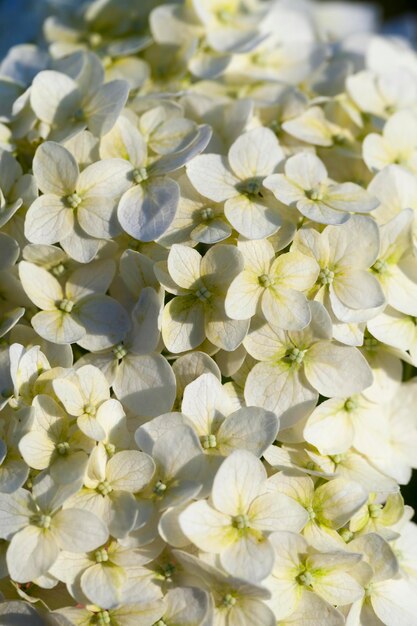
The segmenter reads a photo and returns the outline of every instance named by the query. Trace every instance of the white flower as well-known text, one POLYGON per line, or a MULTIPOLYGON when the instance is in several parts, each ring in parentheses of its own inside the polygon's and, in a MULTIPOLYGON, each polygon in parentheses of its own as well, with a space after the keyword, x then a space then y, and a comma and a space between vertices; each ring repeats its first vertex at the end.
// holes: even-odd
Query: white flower
POLYGON ((316 302, 310 302, 311 322, 305 329, 300 331, 286 332, 260 321, 254 323, 243 343, 251 356, 260 361, 251 370, 245 383, 245 400, 250 405, 260 406, 277 413, 281 420, 281 424, 287 427, 298 421, 313 409, 320 394, 329 397, 347 397, 364 389, 372 383, 372 373, 364 358, 356 348, 344 346, 331 341, 332 330, 331 321, 323 306, 316 302))
POLYGON ((218 554, 223 567, 231 574, 235 576, 239 575, 251 581, 258 581, 263 579, 271 572, 274 561, 273 549, 268 539, 268 533, 277 530, 301 529, 308 519, 307 515, 298 504, 294 503, 286 496, 267 492, 266 472, 261 462, 250 452, 240 450, 232 452, 222 464, 215 477, 211 497, 212 505, 202 499, 190 505, 180 514, 179 521, 182 531, 197 547, 206 552, 218 554))
POLYGON ((273 132, 266 128, 258 128, 244 134, 235 141, 228 152, 228 159, 214 154, 202 155, 194 159, 187 167, 187 174, 192 184, 201 195, 215 202, 225 202, 224 209, 225 215, 229 222, 240 234, 250 239, 260 239, 268 236, 277 231, 282 222, 279 207, 274 205, 263 185, 264 179, 274 172, 279 163, 283 160, 284 155, 273 132))
MULTIPOLYGON (((112 536, 117 537, 123 537, 131 530, 135 522, 137 513, 137 505, 133 494, 142 490, 150 482, 155 470, 155 465, 152 459, 147 454, 134 450, 126 450, 118 452, 109 458, 104 445, 99 442, 90 455, 84 479, 84 487, 79 491, 75 493, 66 501, 65 506, 90 511, 106 523, 112 536)), ((66 547, 67 551, 71 551, 70 547, 66 547)))
POLYGON ((100 239, 108 239, 119 233, 119 227, 116 218, 116 210, 119 197, 131 186, 127 176, 130 170, 129 165, 121 159, 110 159, 96 162, 90 165, 80 173, 76 160, 66 148, 54 142, 46 142, 37 149, 33 163, 33 168, 36 182, 43 194, 30 207, 25 222, 25 235, 32 243, 52 244, 58 242, 71 257, 80 262, 86 263, 92 260, 98 250, 100 239))
POLYGON ((30 94, 30 104, 37 117, 51 128, 48 139, 65 139, 87 127, 95 136, 101 136, 111 129, 127 100, 129 92, 129 84, 123 80, 115 80, 104 84, 104 70, 98 58, 92 54, 84 54, 82 58, 82 66, 75 79, 66 74, 52 70, 39 71, 33 82, 30 94))
MULTIPOLYGON (((321 607, 321 619, 323 624, 327 624, 326 618, 338 614, 330 607, 348 605, 360 599, 364 594, 363 589, 348 572, 361 558, 360 554, 352 554, 345 552, 327 552, 322 554, 312 549, 303 537, 294 533, 281 531, 271 534, 270 540, 274 547, 276 554, 276 561, 271 575, 266 582, 267 588, 271 591, 272 597, 269 604, 278 620, 291 616, 298 607, 300 600, 308 601, 313 593, 324 600, 321 607)), ((314 600, 318 607, 320 603, 314 600)))
POLYGON ((379 171, 391 164, 399 164, 415 172, 417 171, 417 116, 408 110, 396 112, 386 123, 383 130, 382 136, 375 133, 371 133, 364 139, 363 146, 363 159, 371 171, 379 171))
POLYGON ((112 279, 115 271, 114 262, 109 261, 97 261, 76 270, 69 276, 64 289, 55 277, 46 270, 26 261, 21 261, 19 265, 19 275, 26 293, 32 301, 41 311, 35 314, 31 321, 34 328, 43 338, 54 343, 64 344, 77 342, 85 348, 99 350, 116 344, 124 335, 129 322, 124 308, 114 299, 104 294, 112 279))
POLYGON ((60 549, 81 552, 92 550, 104 543, 108 536, 107 528, 101 519, 89 512, 74 508, 61 509, 62 505, 71 493, 78 489, 76 484, 65 489, 61 486, 56 486, 48 475, 42 475, 34 482, 32 494, 20 488, 13 494, 0 494, 0 527, 1 537, 11 540, 7 553, 7 563, 10 575, 16 582, 26 582, 46 574, 57 558, 60 549))
MULTIPOLYGON (((376 278, 368 271, 377 260, 380 245, 378 226, 370 218, 362 216, 353 216, 347 223, 337 226, 327 226, 320 235, 315 229, 300 229, 296 235, 293 248, 306 255, 312 256, 318 263, 320 270, 318 277, 315 299, 324 304, 335 317, 345 323, 355 323, 365 321, 374 315, 385 303, 384 295, 376 278)), ((334 337, 339 338, 335 332, 334 337)))
POLYGON ((167 273, 163 267, 156 266, 156 272, 166 290, 177 295, 165 306, 162 317, 162 337, 167 348, 172 352, 182 352, 196 347, 204 341, 206 337, 217 346, 227 350, 233 350, 241 343, 247 331, 248 321, 236 321, 229 318, 225 312, 224 297, 231 282, 243 267, 243 258, 235 246, 218 244, 210 249, 203 258, 195 249, 175 244, 168 255, 167 273))
POLYGON ((238 248, 244 257, 244 267, 242 272, 234 279, 227 292, 225 303, 226 312, 232 319, 247 319, 255 315, 259 304, 264 317, 268 322, 286 330, 298 330, 307 326, 311 318, 307 298, 303 293, 313 286, 318 276, 319 268, 316 262, 307 256, 296 251, 282 254, 276 258, 272 244, 268 240, 238 241, 238 248))
POLYGON ((364 213, 372 211, 379 203, 365 189, 354 183, 348 183, 336 184, 329 181, 326 168, 319 158, 309 153, 300 153, 288 159, 285 165, 285 174, 273 174, 265 180, 264 185, 273 192, 277 199, 286 205, 296 207, 301 214, 308 218, 321 224, 342 224, 348 220, 350 212, 364 213))
POLYGON ((64 484, 73 482, 77 484, 82 480, 88 460, 88 453, 93 449, 93 443, 80 433, 70 423, 66 415, 53 399, 45 395, 37 395, 33 402, 35 413, 35 422, 30 431, 19 440, 19 449, 22 456, 28 466, 38 470, 49 469, 52 478, 56 483, 64 484))

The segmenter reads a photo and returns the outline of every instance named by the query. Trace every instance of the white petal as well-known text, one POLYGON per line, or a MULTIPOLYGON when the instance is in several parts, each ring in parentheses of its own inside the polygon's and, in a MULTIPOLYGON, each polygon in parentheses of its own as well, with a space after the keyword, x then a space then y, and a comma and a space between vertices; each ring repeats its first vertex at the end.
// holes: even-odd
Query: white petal
POLYGON ((78 180, 77 186, 77 190, 82 196, 93 197, 98 197, 102 196, 112 198, 121 196, 131 185, 129 178, 132 168, 130 164, 124 159, 107 159, 93 163, 83 170, 78 180))
POLYGON ((238 450, 231 453, 231 455, 225 459, 217 473, 213 483, 212 498, 214 506, 221 512, 232 516, 246 513, 252 501, 262 490, 266 476, 266 472, 261 462, 251 453, 244 450, 238 450))
POLYGON ((13 537, 7 552, 7 564, 10 577, 17 582, 29 582, 47 573, 50 568, 58 556, 59 549, 51 533, 35 526, 27 526, 13 537))
POLYGON ((302 374, 285 364, 277 362, 277 364, 259 363, 250 372, 245 385, 245 399, 248 405, 260 406, 275 413, 280 419, 281 427, 285 428, 293 425, 309 413, 315 406, 318 395, 310 385, 302 374))
POLYGON ((81 101, 81 95, 74 80, 62 73, 54 71, 46 70, 37 74, 32 84, 30 96, 30 103, 37 117, 48 124, 65 125, 78 109, 81 101))
POLYGON ((51 529, 54 539, 62 550, 67 550, 73 552, 88 552, 97 548, 106 542, 108 535, 108 531, 106 525, 94 514, 82 509, 69 508, 59 511, 53 518, 51 529))
POLYGON ((49 244, 56 243, 70 234, 74 224, 74 211, 66 206, 62 199, 54 195, 47 194, 41 196, 34 201, 26 214, 25 225, 25 235, 30 242, 38 244, 49 244))
POLYGON ((85 108, 85 114, 88 119, 88 129, 96 136, 100 136, 105 134, 110 131, 120 114, 128 98, 129 92, 129 83, 124 80, 114 80, 102 86, 94 95, 85 108))
POLYGON ((116 567, 106 567, 106 564, 96 564, 87 568, 82 575, 80 580, 81 588, 83 592, 91 602, 104 609, 109 609, 115 607, 120 604, 121 600, 120 588, 123 581, 123 571, 116 567))
POLYGON ((55 309, 55 304, 63 299, 63 291, 58 281, 45 269, 22 260, 19 265, 19 276, 25 291, 34 304, 40 308, 46 310, 51 310, 55 309))
POLYGON ((85 334, 84 328, 80 325, 76 319, 69 314, 58 310, 52 311, 41 311, 34 316, 31 321, 33 327, 40 336, 48 341, 59 344, 70 344, 79 341, 85 334))
POLYGON ((372 383, 372 373, 364 357, 356 348, 337 345, 323 341, 312 346, 306 355, 304 360, 306 377, 311 385, 321 394, 328 397, 347 397, 369 387, 372 383))
POLYGON ((207 155, 201 155, 192 160, 187 167, 187 175, 195 189, 202 195, 216 202, 221 202, 238 194, 235 187, 239 180, 230 171, 227 166, 227 160, 219 155, 209 154, 207 155))
POLYGON ((113 386, 115 394, 126 407, 135 413, 139 413, 151 417, 167 412, 171 409, 175 399, 175 378, 171 367, 163 356, 158 354, 137 356, 128 354, 119 366, 113 386))
POLYGON ((94 295, 82 301, 77 308, 77 320, 83 327, 85 331, 85 336, 79 342, 80 345, 88 350, 97 351, 108 348, 116 344, 124 338, 129 327, 129 320, 126 312, 122 305, 114 299, 108 296, 102 295, 94 295))
POLYGON ((179 519, 180 526, 183 532, 189 540, 202 550, 217 554, 222 552, 237 540, 237 535, 236 531, 232 526, 230 517, 214 509, 204 500, 200 500, 191 504, 180 514, 179 519))
POLYGON ((154 178, 146 185, 135 185, 122 196, 118 208, 118 218, 123 229, 134 238, 140 241, 154 241, 163 235, 174 219, 180 198, 180 191, 177 183, 167 178, 154 178))
POLYGON ((115 454, 107 463, 106 472, 107 479, 114 489, 128 492, 135 493, 143 489, 151 479, 155 470, 155 465, 151 457, 144 453, 134 450, 125 450, 115 454))
POLYGON ((259 176, 266 176, 272 173, 277 165, 284 159, 284 155, 283 151, 279 146, 278 141, 275 134, 268 128, 260 127, 247 132, 242 135, 232 144, 228 155, 229 163, 235 175, 242 180, 248 179, 259 176))
POLYGON ((45 142, 38 147, 33 160, 33 172, 39 189, 45 194, 51 194, 61 197, 67 196, 74 193, 76 188, 79 173, 79 169, 76 161, 72 154, 60 144, 53 142, 45 142))

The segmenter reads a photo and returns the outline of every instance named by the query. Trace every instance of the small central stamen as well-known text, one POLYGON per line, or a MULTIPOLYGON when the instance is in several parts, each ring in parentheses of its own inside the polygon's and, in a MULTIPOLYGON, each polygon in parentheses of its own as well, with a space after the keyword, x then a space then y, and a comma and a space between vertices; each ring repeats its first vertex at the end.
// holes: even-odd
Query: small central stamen
POLYGON ((146 180, 147 180, 148 176, 147 170, 145 167, 141 167, 136 169, 133 171, 133 179, 136 184, 140 184, 146 180))
POLYGON ((301 350, 295 347, 294 348, 289 350, 286 355, 286 356, 290 361, 296 365, 301 365, 303 361, 306 351, 307 350, 301 350))
POLYGON ((328 268, 325 268, 320 271, 319 276, 319 282, 323 285, 328 285, 332 284, 335 275, 333 271, 328 268))
POLYGON ((368 511, 370 519, 375 519, 379 517, 381 515, 383 507, 382 504, 370 504, 368 507, 368 511))
POLYGON ((201 437, 201 443, 203 448, 205 449, 209 449, 216 448, 217 446, 217 442, 216 437, 213 433, 209 435, 205 435, 201 437))
POLYGON ((298 575, 296 579, 298 583, 304 586, 312 586, 314 579, 310 572, 306 571, 298 575))
POLYGON ((162 495, 166 490, 167 489, 167 485, 161 481, 159 480, 158 480, 153 489, 153 492, 158 495, 162 495))
POLYGON ((314 510, 311 506, 307 506, 309 507, 306 507, 307 512, 311 521, 315 519, 316 518, 316 514, 314 510))
POLYGON ((81 204, 82 200, 80 196, 76 193, 74 193, 69 195, 65 198, 66 202, 70 208, 75 209, 81 204))
POLYGON ((54 276, 59 277, 63 275, 65 273, 66 269, 64 264, 61 263, 51 268, 51 272, 54 276))
POLYGON ((388 265, 384 260, 380 259, 378 259, 371 268, 375 273, 382 274, 388 271, 388 265))
POLYGON ((66 456, 68 453, 70 449, 70 444, 67 442, 61 442, 56 445, 56 449, 59 455, 64 456, 66 456))
POLYGON ((60 301, 58 305, 58 309, 66 313, 71 313, 75 303, 72 301, 68 299, 64 299, 60 301))
POLYGON ((113 489, 107 480, 105 480, 100 483, 99 483, 97 487, 97 491, 102 495, 105 496, 110 494, 113 490, 113 489))
POLYGON ((96 412, 96 408, 93 404, 89 403, 84 406, 84 413, 90 416, 95 416, 96 412))
POLYGON ((221 604, 225 607, 229 608, 233 607, 236 603, 237 601, 235 597, 229 593, 223 597, 221 604))
POLYGON ((251 196, 262 195, 260 194, 263 184, 263 179, 259 177, 254 177, 238 183, 237 188, 240 193, 245 194, 251 196))
POLYGON ((103 547, 95 552, 94 557, 96 561, 96 563, 100 563, 107 562, 109 559, 109 557, 107 552, 103 547))
POLYGON ((201 220, 202 219, 204 221, 208 221, 212 219, 214 215, 214 212, 212 208, 208 207, 204 208, 200 211, 201 220))
POLYGON ((38 526, 40 528, 45 529, 49 529, 51 524, 52 519, 51 516, 43 514, 39 514, 41 515, 36 515, 31 518, 31 524, 38 526))
POLYGON ((111 619, 110 615, 108 611, 100 611, 97 615, 97 624, 98 624, 102 626, 106 625, 111 624, 111 619))
POLYGON ((127 355, 127 351, 123 344, 124 343, 118 343, 113 349, 113 353, 117 359, 121 360, 122 359, 127 355))
POLYGON ((274 284, 274 280, 273 278, 266 274, 262 274, 262 275, 258 277, 258 281, 261 287, 267 288, 273 285, 274 284))
POLYGON ((249 521, 247 516, 245 515, 237 515, 239 516, 234 516, 232 519, 232 526, 237 529, 242 530, 248 528, 248 523, 249 521))
POLYGON ((212 294, 211 293, 205 286, 202 286, 196 290, 195 294, 197 298, 201 301, 205 301, 209 300, 212 294))

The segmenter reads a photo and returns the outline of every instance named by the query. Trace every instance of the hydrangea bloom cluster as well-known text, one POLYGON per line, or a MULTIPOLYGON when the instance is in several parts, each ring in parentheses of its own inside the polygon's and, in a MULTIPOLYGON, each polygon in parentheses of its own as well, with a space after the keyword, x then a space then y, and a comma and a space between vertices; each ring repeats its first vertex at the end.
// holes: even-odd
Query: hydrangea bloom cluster
POLYGON ((417 54, 402 42, 375 35, 373 11, 340 3, 317 4, 309 0, 186 0, 172 3, 153 0, 92 0, 57 5, 44 24, 45 44, 13 47, 0 66, 0 591, 0 624, 35 626, 417 626, 417 528, 399 490, 417 466, 417 378, 411 378, 417 363, 417 54))

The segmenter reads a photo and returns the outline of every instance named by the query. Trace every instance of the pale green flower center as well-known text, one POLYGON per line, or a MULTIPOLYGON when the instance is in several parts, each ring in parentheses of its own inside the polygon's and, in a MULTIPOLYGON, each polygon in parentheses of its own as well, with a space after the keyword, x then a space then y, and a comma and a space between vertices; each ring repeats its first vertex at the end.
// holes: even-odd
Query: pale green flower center
POLYGON ((330 456, 331 460, 337 465, 341 463, 345 457, 345 456, 346 455, 338 453, 340 454, 337 454, 330 456))
POLYGON ((208 207, 204 208, 203 208, 200 213, 201 219, 204 221, 208 221, 212 219, 214 215, 214 212, 212 208, 208 207))
POLYGON ((311 506, 308 506, 306 509, 309 516, 309 518, 311 521, 315 519, 316 518, 316 514, 314 510, 311 506))
POLYGON ((273 285, 274 283, 274 279, 268 275, 266 274, 262 274, 262 275, 258 277, 258 281, 261 287, 266 288, 267 288, 273 285))
POLYGON ((105 446, 106 451, 109 456, 113 456, 115 453, 116 449, 115 445, 110 443, 106 443, 105 446))
POLYGON ((243 530, 248 528, 249 522, 247 515, 237 515, 239 516, 234 516, 232 519, 232 526, 237 529, 239 530, 243 530))
POLYGON ((102 625, 107 625, 111 623, 111 619, 110 615, 108 611, 100 611, 97 615, 97 624, 102 625))
POLYGON ((64 264, 61 263, 51 268, 51 273, 57 277, 58 277, 62 276, 65 272, 66 268, 65 268, 64 264))
POLYGON ((348 543, 353 539, 354 535, 348 528, 344 528, 340 530, 339 533, 341 537, 345 542, 346 543, 348 543))
POLYGON ((348 398, 345 403, 344 406, 345 411, 350 412, 356 410, 358 407, 358 403, 356 399, 354 398, 348 398))
POLYGON ((203 448, 206 449, 216 448, 217 446, 217 440, 215 435, 213 434, 208 434, 210 435, 205 435, 201 437, 201 443, 203 448))
POLYGON ((237 188, 240 193, 245 194, 250 196, 254 196, 261 195, 261 191, 263 184, 263 179, 260 177, 254 177, 238 183, 237 188))
POLYGON ((71 313, 75 303, 73 301, 66 299, 64 299, 60 301, 58 305, 58 309, 66 313, 71 313))
POLYGON ((314 579, 311 573, 307 571, 303 572, 297 576, 297 582, 301 585, 306 586, 308 587, 313 585, 314 579))
POLYGON ((153 626, 167 626, 166 622, 162 619, 161 619, 156 622, 155 622, 153 626))
POLYGON ((335 275, 333 270, 332 272, 332 270, 328 268, 325 268, 320 271, 319 276, 319 282, 323 285, 328 285, 332 284, 335 275))
POLYGON ((221 603, 224 607, 229 608, 231 608, 236 604, 237 600, 232 594, 228 593, 223 598, 221 603))
POLYGON ((175 564, 171 563, 167 563, 166 565, 162 567, 162 575, 166 580, 170 580, 174 574, 176 570, 175 564))
POLYGON ((111 486, 107 480, 103 480, 105 481, 100 482, 97 487, 97 491, 102 495, 105 496, 110 494, 113 490, 111 486))
POLYGON ((80 109, 76 110, 73 116, 74 121, 79 122, 81 122, 85 120, 85 113, 83 109, 82 108, 78 108, 80 109))
POLYGON ((133 179, 136 184, 140 184, 146 180, 147 180, 148 176, 148 175, 147 171, 145 167, 141 167, 134 170, 132 176, 133 174, 133 179))
POLYGON ((90 33, 88 37, 88 41, 92 47, 96 47, 99 46, 103 42, 103 38, 101 34, 97 33, 90 33))
POLYGON ((220 22, 226 23, 232 20, 233 16, 233 14, 231 10, 225 9, 221 10, 217 12, 217 17, 220 22))
POLYGON ((203 302, 209 300, 212 294, 211 293, 205 286, 201 286, 196 290, 195 294, 198 299, 203 302))
POLYGON ((118 343, 113 349, 113 353, 117 359, 121 360, 122 359, 127 355, 127 351, 123 344, 124 343, 118 343))
POLYGON ((388 265, 384 260, 380 259, 375 262, 376 263, 372 266, 372 270, 378 274, 382 274, 388 271, 388 265))
POLYGON ((107 551, 103 548, 101 548, 95 552, 94 557, 96 561, 96 563, 100 563, 107 562, 109 559, 107 551))
POLYGON ((167 485, 161 481, 159 480, 158 480, 153 489, 153 492, 158 495, 162 495, 166 490, 167 489, 167 485))
POLYGON ((369 516, 371 519, 375 519, 379 517, 381 515, 383 507, 382 504, 370 504, 368 507, 369 516))
POLYGON ((365 337, 364 342, 364 348, 369 351, 375 351, 377 348, 379 344, 378 340, 373 337, 365 337))
POLYGON ((301 350, 298 348, 294 347, 287 352, 287 358, 293 363, 297 365, 301 365, 303 361, 304 357, 306 353, 306 350, 301 350))
POLYGON ((322 201, 325 195, 326 187, 322 185, 320 185, 312 189, 308 190, 305 191, 305 194, 310 200, 315 201, 322 201))
POLYGON ((64 456, 66 456, 68 453, 70 449, 70 444, 67 442, 61 442, 56 445, 56 449, 59 455, 64 456))
POLYGON ((31 518, 31 523, 43 529, 49 529, 51 524, 52 519, 50 515, 42 514, 35 516, 31 518))
POLYGON ((93 404, 89 403, 84 406, 84 413, 90 416, 95 416, 96 412, 96 408, 93 404))
POLYGON ((76 193, 74 193, 69 195, 65 198, 66 202, 70 208, 75 209, 81 204, 82 200, 80 196, 76 193))

